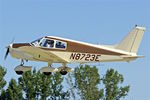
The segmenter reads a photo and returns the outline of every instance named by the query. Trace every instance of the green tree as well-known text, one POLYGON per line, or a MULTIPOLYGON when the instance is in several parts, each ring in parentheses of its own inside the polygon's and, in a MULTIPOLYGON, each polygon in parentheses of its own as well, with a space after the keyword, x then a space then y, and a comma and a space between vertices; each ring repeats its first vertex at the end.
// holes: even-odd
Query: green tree
POLYGON ((46 100, 46 99, 50 94, 50 90, 51 90, 50 86, 51 82, 51 75, 47 76, 43 74, 42 75, 39 71, 37 74, 39 75, 39 79, 38 83, 40 90, 39 92, 41 96, 41 100, 46 100))
POLYGON ((129 90, 129 86, 125 86, 123 87, 119 86, 123 83, 124 80, 123 75, 119 74, 116 70, 115 72, 114 69, 111 69, 107 70, 106 74, 103 79, 103 82, 105 86, 105 98, 103 99, 108 100, 120 100, 120 98, 122 98, 126 96, 128 94, 129 90))
POLYGON ((4 99, 9 100, 22 100, 23 98, 22 90, 20 86, 21 85, 18 85, 15 79, 11 79, 11 82, 10 80, 9 85, 6 91, 6 98, 4 99))
POLYGON ((75 85, 78 91, 79 91, 78 93, 81 97, 82 100, 98 100, 102 98, 103 96, 103 89, 99 89, 98 86, 100 83, 100 76, 98 72, 98 69, 95 67, 97 66, 91 67, 88 65, 82 66, 82 65, 79 67, 75 68, 74 74, 75 80, 75 85))
POLYGON ((32 100, 36 99, 34 98, 39 98, 40 92, 40 85, 39 87, 40 75, 39 76, 40 72, 36 72, 36 69, 34 69, 33 72, 29 71, 24 73, 18 80, 19 83, 25 93, 27 99, 32 100))
POLYGON ((6 69, 0 65, 0 100, 4 100, 6 96, 5 94, 5 90, 3 89, 6 84, 6 80, 5 82, 4 77, 6 74, 6 69))
POLYGON ((51 82, 50 86, 51 90, 50 91, 50 100, 52 99, 53 100, 67 100, 68 99, 69 100, 69 97, 70 95, 68 91, 64 92, 63 89, 62 83, 64 79, 60 73, 54 73, 51 77, 52 84, 51 82))
POLYGON ((58 73, 53 73, 52 75, 48 76, 45 75, 40 73, 39 70, 37 73, 35 69, 34 68, 33 72, 29 71, 30 72, 25 72, 22 77, 19 78, 19 83, 21 86, 26 95, 26 98, 30 100, 34 100, 35 98, 37 99, 41 98, 39 99, 46 100, 48 98, 50 98, 54 100, 59 99, 59 100, 66 99, 69 97, 69 93, 68 92, 64 92, 63 89, 62 83, 63 81, 63 77, 58 73))
POLYGON ((52 75, 48 76, 47 76, 43 74, 39 74, 40 76, 39 84, 40 88, 40 95, 42 100, 46 100, 47 96, 50 100, 52 99, 53 100, 58 100, 69 99, 69 92, 66 91, 65 93, 63 90, 63 85, 62 87, 63 78, 61 74, 59 73, 53 73, 52 75))
POLYGON ((71 96, 73 100, 76 100, 75 85, 72 77, 72 74, 68 73, 68 77, 66 79, 67 84, 69 85, 69 89, 70 95, 71 96))
POLYGON ((4 90, 1 91, 0 100, 5 100, 7 96, 6 93, 6 91, 4 90))
POLYGON ((0 93, 2 91, 4 86, 6 85, 6 80, 5 82, 4 77, 6 73, 6 69, 4 68, 0 65, 0 93))

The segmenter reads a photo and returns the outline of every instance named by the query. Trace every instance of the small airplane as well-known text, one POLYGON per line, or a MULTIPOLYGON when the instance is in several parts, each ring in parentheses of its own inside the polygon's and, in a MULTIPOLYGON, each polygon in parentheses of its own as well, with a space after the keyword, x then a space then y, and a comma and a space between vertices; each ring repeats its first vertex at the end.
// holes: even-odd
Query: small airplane
POLYGON ((6 60, 8 54, 10 53, 11 56, 17 59, 21 59, 21 64, 16 67, 14 69, 18 75, 22 75, 24 71, 25 72, 31 70, 32 66, 24 66, 24 61, 28 61, 29 60, 34 61, 38 61, 47 62, 49 66, 43 67, 39 70, 46 75, 50 75, 53 72, 59 72, 63 75, 66 75, 67 73, 72 71, 73 69, 66 66, 66 64, 71 63, 78 63, 82 64, 85 63, 106 62, 113 62, 120 61, 127 62, 135 60, 138 58, 142 58, 143 56, 136 55, 145 30, 145 27, 140 27, 136 25, 120 43, 116 45, 99 45, 82 42, 53 36, 46 36, 38 39, 30 43, 13 43, 8 46, 7 49, 5 57, 6 60), (54 63, 61 63, 62 65, 61 67, 57 68, 53 68, 52 65, 54 63))

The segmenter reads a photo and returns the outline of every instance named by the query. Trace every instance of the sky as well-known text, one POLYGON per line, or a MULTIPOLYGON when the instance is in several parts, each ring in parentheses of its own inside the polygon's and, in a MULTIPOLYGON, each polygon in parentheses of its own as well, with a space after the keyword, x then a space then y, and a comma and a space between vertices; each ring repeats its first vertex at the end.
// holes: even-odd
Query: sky
MULTIPOLYGON (((103 65, 97 67, 99 70, 99 74, 102 75, 106 72, 107 69, 113 68, 117 71, 124 76, 124 81, 123 85, 130 85, 130 91, 127 97, 122 100, 148 100, 150 97, 150 45, 149 46, 150 40, 150 0, 0 0, 0 65, 4 66, 7 70, 7 73, 5 77, 8 83, 10 79, 13 78, 17 79, 18 77, 14 71, 15 66, 19 65, 20 61, 9 56, 5 62, 4 57, 6 51, 5 47, 9 45, 12 41, 19 43, 30 42, 41 37, 49 35, 52 36, 56 36, 90 43, 99 44, 115 44, 119 43, 124 36, 136 25, 147 27, 143 37, 138 53, 140 55, 144 55, 146 58, 138 59, 134 62, 126 63, 127 62, 100 63, 103 65)), ((42 67, 47 65, 47 63, 37 62, 28 62, 24 65, 30 65, 38 69, 42 67)), ((68 65, 74 67, 76 65, 68 65)), ((59 65, 53 65, 57 67, 59 65)))

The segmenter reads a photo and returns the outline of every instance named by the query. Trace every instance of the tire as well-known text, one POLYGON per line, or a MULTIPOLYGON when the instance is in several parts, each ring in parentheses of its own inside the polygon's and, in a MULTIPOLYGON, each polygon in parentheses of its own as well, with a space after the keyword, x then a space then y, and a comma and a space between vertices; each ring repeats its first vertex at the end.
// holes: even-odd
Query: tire
POLYGON ((18 75, 22 75, 23 73, 23 71, 16 71, 17 76, 18 75))
POLYGON ((43 74, 47 76, 51 75, 51 72, 43 72, 43 74))
POLYGON ((67 73, 67 71, 60 71, 61 76, 62 75, 66 75, 67 73))

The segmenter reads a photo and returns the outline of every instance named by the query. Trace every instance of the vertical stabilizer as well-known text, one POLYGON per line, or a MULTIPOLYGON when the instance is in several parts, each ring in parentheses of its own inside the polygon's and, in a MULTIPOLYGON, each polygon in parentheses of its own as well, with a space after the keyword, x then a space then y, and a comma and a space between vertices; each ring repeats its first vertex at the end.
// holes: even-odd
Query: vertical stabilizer
POLYGON ((142 39, 145 29, 145 27, 143 27, 135 26, 131 32, 129 32, 127 36, 122 40, 118 46, 116 46, 116 49, 118 49, 129 52, 136 53, 137 53, 138 49, 142 39))

